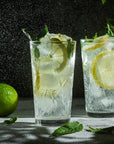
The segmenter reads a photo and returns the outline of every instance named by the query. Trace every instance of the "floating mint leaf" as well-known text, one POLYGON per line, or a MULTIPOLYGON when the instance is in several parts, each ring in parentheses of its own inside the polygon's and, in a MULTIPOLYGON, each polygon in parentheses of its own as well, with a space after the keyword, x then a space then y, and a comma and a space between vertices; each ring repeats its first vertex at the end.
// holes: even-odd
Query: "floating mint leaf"
POLYGON ((90 129, 85 130, 96 134, 114 134, 114 126, 105 128, 93 128, 90 126, 87 127, 90 129))
POLYGON ((83 125, 76 121, 76 122, 67 123, 64 125, 55 130, 50 136, 53 137, 55 137, 59 136, 73 133, 78 132, 83 130, 83 125))
POLYGON ((30 33, 31 32, 26 31, 28 30, 22 29, 23 33, 32 41, 36 40, 34 38, 30 33))
POLYGON ((74 46, 74 42, 73 44, 71 40, 67 40, 68 43, 67 48, 68 57, 69 59, 72 55, 73 57, 74 46))
POLYGON ((41 31, 38 35, 36 39, 39 41, 40 41, 42 37, 44 37, 48 32, 48 28, 46 24, 44 31, 41 31))
POLYGON ((17 119, 19 117, 14 117, 10 118, 10 120, 6 120, 2 123, 5 124, 9 124, 14 123, 17 119))
POLYGON ((40 53, 38 48, 36 47, 34 47, 34 55, 37 60, 40 56, 40 53))

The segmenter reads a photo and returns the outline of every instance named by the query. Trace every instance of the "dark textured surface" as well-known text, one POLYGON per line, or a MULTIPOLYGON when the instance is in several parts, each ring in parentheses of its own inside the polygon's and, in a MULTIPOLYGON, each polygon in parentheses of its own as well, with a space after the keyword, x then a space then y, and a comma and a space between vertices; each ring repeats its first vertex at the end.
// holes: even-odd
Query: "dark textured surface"
POLYGON ((29 41, 20 29, 25 28, 32 32, 36 36, 40 30, 43 29, 46 23, 50 32, 66 34, 67 35, 78 41, 77 48, 77 56, 75 69, 74 90, 73 97, 84 97, 83 86, 82 72, 81 63, 80 49, 79 40, 87 35, 89 37, 93 37, 94 33, 100 31, 104 29, 106 25, 106 18, 114 18, 112 12, 112 8, 114 4, 114 0, 107 0, 106 4, 102 6, 101 0, 56 0, 58 1, 50 0, 34 0, 36 1, 30 0, 26 1, 22 0, 19 1, 1 0, 0 11, 0 81, 11 85, 15 87, 18 92, 19 96, 32 97, 32 86, 31 71, 30 58, 29 45, 29 41))

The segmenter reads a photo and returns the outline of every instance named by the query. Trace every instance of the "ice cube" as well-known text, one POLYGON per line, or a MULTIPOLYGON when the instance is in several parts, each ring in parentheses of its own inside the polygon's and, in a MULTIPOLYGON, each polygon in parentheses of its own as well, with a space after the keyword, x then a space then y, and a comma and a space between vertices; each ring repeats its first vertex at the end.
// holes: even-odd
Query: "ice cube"
POLYGON ((91 74, 90 75, 90 81, 88 89, 88 92, 90 97, 96 97, 94 98, 99 97, 106 97, 104 88, 101 87, 96 83, 91 74))
POLYGON ((35 97, 35 104, 36 110, 38 110, 37 114, 38 113, 41 117, 41 114, 43 116, 46 112, 49 116, 50 112, 51 114, 53 110, 54 112, 57 106, 57 104, 56 100, 55 100, 50 97, 35 97))
POLYGON ((114 110, 114 96, 109 96, 104 98, 103 99, 102 97, 101 102, 104 106, 110 108, 108 107, 113 107, 114 110))
POLYGON ((56 76, 52 74, 40 74, 40 87, 45 88, 49 88, 56 89, 58 84, 56 78, 56 76))

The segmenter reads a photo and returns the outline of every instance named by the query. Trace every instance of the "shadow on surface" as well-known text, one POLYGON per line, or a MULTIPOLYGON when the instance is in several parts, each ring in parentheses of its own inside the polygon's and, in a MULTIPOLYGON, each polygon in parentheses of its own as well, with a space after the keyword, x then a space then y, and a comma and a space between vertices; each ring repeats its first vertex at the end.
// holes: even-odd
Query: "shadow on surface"
POLYGON ((109 143, 112 144, 114 143, 114 139, 113 135, 93 135, 93 136, 89 138, 85 136, 82 136, 80 137, 76 135, 67 135, 55 138, 51 138, 49 137, 50 133, 49 127, 39 127, 37 126, 33 123, 26 123, 18 122, 10 125, 6 125, 0 124, 0 143, 9 143, 22 144, 20 143, 29 144, 27 143, 32 144, 36 143, 45 144, 60 144, 65 143, 72 144, 76 143, 81 144, 93 144, 94 142, 98 144, 102 143, 105 144, 109 143))
POLYGON ((114 144, 114 135, 110 135, 109 133, 109 135, 105 134, 96 134, 98 135, 94 135, 93 139, 95 140, 93 141, 99 142, 101 144, 114 144))

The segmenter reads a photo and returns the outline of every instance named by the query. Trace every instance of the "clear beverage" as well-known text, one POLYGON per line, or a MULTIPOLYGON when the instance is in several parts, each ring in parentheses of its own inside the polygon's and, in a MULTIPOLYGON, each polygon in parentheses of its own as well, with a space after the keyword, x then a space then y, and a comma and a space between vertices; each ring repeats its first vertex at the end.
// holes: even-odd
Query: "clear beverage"
POLYGON ((106 35, 93 40, 93 39, 86 40, 84 39, 81 40, 81 47, 82 47, 81 51, 82 55, 83 71, 84 81, 85 97, 86 109, 87 113, 91 116, 110 116, 114 115, 114 39, 113 37, 109 37, 106 35))
POLYGON ((39 42, 35 41, 30 41, 31 59, 32 72, 33 86, 34 101, 35 117, 35 121, 37 124, 48 125, 52 125, 61 124, 69 121, 71 114, 72 95, 73 81, 74 70, 75 58, 75 50, 76 42, 74 41, 59 41, 59 40, 55 38, 56 39, 45 41, 47 40, 39 42), (72 45, 72 54, 73 55, 69 56, 68 47, 69 43, 71 47, 72 45))

